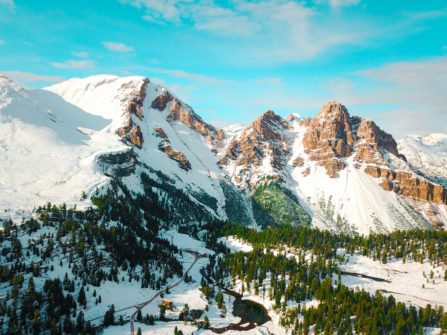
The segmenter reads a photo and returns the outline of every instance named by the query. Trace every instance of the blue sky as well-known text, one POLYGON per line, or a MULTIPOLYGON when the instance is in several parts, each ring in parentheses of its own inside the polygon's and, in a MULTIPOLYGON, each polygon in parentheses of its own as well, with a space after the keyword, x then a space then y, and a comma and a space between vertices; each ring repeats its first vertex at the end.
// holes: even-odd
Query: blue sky
POLYGON ((234 122, 248 123, 269 108, 284 116, 293 112, 306 116, 314 116, 325 101, 337 100, 345 104, 352 114, 373 118, 385 129, 399 136, 409 133, 447 132, 447 5, 446 1, 316 0, 312 1, 266 0, 260 1, 238 0, 215 1, 211 0, 147 0, 43 1, 0 0, 0 70, 28 87, 40 87, 72 77, 82 77, 94 74, 144 75, 164 83, 208 121, 219 126, 234 122))

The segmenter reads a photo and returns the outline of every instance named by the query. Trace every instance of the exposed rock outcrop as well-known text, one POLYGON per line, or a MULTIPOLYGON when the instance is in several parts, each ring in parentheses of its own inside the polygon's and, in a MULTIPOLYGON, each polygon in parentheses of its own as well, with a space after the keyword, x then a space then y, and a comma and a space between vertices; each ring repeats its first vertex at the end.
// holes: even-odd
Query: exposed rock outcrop
POLYGON ((189 107, 173 96, 167 91, 166 91, 154 99, 151 104, 151 108, 163 111, 167 108, 169 108, 167 119, 171 121, 177 121, 182 123, 191 129, 196 131, 202 135, 209 143, 217 146, 221 146, 221 140, 225 139, 225 134, 222 129, 218 129, 207 123, 189 107))
POLYGON ((165 131, 160 127, 155 127, 154 131, 157 137, 162 138, 158 146, 159 150, 166 154, 170 158, 178 163, 179 167, 187 171, 191 170, 191 165, 185 154, 173 148, 165 131))
POLYGON ((188 171, 191 169, 191 165, 185 154, 173 148, 170 143, 168 139, 165 139, 160 142, 159 147, 160 151, 164 153, 170 158, 178 163, 179 167, 186 171, 188 171))
POLYGON ((130 142, 140 149, 142 148, 143 140, 143 136, 140 128, 138 125, 134 125, 130 131, 129 136, 129 138, 130 142))
POLYGON ((302 167, 304 164, 304 159, 301 157, 300 156, 296 157, 293 161, 292 165, 294 166, 292 167, 302 167))
POLYGON ((388 168, 384 168, 376 166, 367 166, 364 171, 368 174, 376 178, 381 178, 382 180, 379 186, 388 191, 392 191, 403 196, 419 200, 431 202, 438 204, 442 204, 447 205, 447 190, 440 185, 435 184, 424 178, 412 172, 400 171, 393 171, 388 168))
POLYGON ((238 136, 231 141, 218 163, 223 167, 233 161, 236 166, 243 166, 257 168, 263 164, 264 160, 268 160, 268 163, 276 169, 281 169, 286 165, 289 148, 289 141, 285 135, 285 131, 288 126, 287 122, 277 115, 272 111, 268 111, 261 116, 248 127, 238 136))
POLYGON ((125 115, 126 115, 125 125, 117 130, 118 135, 123 139, 130 142, 138 148, 141 149, 143 144, 143 135, 139 126, 133 121, 132 114, 138 117, 141 121, 143 117, 142 112, 143 103, 146 96, 146 88, 149 83, 149 79, 145 78, 142 81, 140 86, 129 99, 126 109, 125 115))
POLYGON ((173 100, 173 96, 167 91, 164 92, 164 93, 158 96, 153 100, 151 104, 151 108, 161 111, 165 110, 166 107, 169 102, 173 100))
POLYGON ((308 154, 310 159, 317 162, 326 168, 328 175, 333 178, 338 177, 339 171, 345 168, 345 164, 341 158, 351 156, 354 142, 354 136, 351 121, 347 109, 341 104, 334 102, 330 102, 323 106, 320 112, 315 119, 308 121, 308 129, 304 136, 303 141, 304 150, 308 154))
POLYGON ((354 157, 356 161, 364 163, 372 163, 386 165, 383 154, 383 149, 390 153, 399 158, 406 160, 405 156, 401 155, 398 151, 397 144, 392 135, 389 134, 380 129, 372 120, 356 118, 353 118, 353 122, 356 126, 355 134, 357 139, 357 142, 355 148, 356 153, 354 157))
POLYGON ((167 139, 168 137, 165 131, 160 127, 156 127, 155 129, 154 127, 154 132, 156 135, 158 137, 163 139, 167 139))
POLYGON ((379 128, 373 121, 357 117, 350 117, 346 108, 341 104, 334 102, 328 102, 321 110, 315 119, 306 120, 301 123, 307 127, 303 140, 303 146, 310 159, 317 162, 326 168, 328 175, 333 178, 338 177, 340 171, 346 167, 344 159, 354 154, 354 160, 360 163, 373 163, 379 165, 388 165, 383 154, 387 152, 405 161, 405 157, 398 152, 397 144, 392 136, 379 128))
POLYGON ((121 152, 114 152, 100 155, 97 160, 98 165, 105 175, 115 178, 118 177, 122 177, 131 175, 135 170, 135 160, 133 151, 130 147, 129 150, 121 152))
POLYGON ((225 134, 223 130, 219 130, 207 123, 203 121, 203 119, 194 112, 190 107, 186 106, 181 102, 178 99, 174 98, 171 104, 168 116, 168 120, 180 122, 184 124, 189 128, 196 131, 202 135, 210 143, 215 145, 220 146, 220 141, 225 139, 225 134))
POLYGON ((148 78, 144 78, 143 80, 143 84, 141 85, 139 90, 133 98, 132 97, 128 107, 129 111, 129 112, 135 115, 141 120, 143 117, 142 113, 142 109, 145 97, 146 97, 146 88, 149 83, 150 82, 148 78))

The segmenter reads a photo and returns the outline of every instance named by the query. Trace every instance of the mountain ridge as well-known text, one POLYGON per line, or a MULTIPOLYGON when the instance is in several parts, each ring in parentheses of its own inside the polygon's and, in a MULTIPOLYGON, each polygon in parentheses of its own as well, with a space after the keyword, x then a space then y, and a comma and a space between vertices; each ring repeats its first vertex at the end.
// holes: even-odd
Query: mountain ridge
MULTIPOLYGON (((367 234, 372 231, 390 231, 396 229, 443 227, 447 223, 446 192, 441 183, 429 173, 406 159, 393 137, 382 130, 371 120, 350 116, 345 106, 333 101, 326 103, 315 118, 302 119, 298 116, 281 117, 272 111, 264 113, 248 126, 225 132, 207 123, 189 106, 167 89, 143 77, 122 77, 101 75, 81 79, 77 78, 39 90, 31 91, 36 104, 46 105, 47 115, 57 115, 64 108, 76 108, 73 114, 88 115, 98 118, 96 129, 89 129, 89 122, 73 125, 70 130, 85 137, 76 148, 82 154, 88 142, 94 139, 117 144, 108 151, 90 158, 89 169, 93 170, 92 178, 102 182, 75 188, 78 199, 83 191, 92 194, 99 186, 107 188, 107 180, 118 178, 136 195, 146 192, 141 180, 143 173, 157 185, 153 189, 167 207, 175 211, 172 189, 178 190, 201 209, 188 217, 194 222, 206 217, 225 220, 235 216, 231 212, 237 207, 245 224, 272 225, 284 219, 292 224, 310 224, 323 229, 351 231, 367 234), (287 214, 277 206, 278 201, 291 210, 287 214), (64 107, 50 99, 48 95, 59 98, 64 107)), ((4 114, 12 103, 21 111, 19 93, 11 94, 11 87, 25 95, 30 92, 10 84, 1 86, 0 112, 4 114)), ((75 200, 76 195, 71 195, 72 202, 89 204, 88 199, 75 200)), ((62 134, 62 119, 53 126, 62 134)), ((23 143, 22 148, 32 143, 23 143)), ((9 151, 17 151, 14 146, 9 151)))

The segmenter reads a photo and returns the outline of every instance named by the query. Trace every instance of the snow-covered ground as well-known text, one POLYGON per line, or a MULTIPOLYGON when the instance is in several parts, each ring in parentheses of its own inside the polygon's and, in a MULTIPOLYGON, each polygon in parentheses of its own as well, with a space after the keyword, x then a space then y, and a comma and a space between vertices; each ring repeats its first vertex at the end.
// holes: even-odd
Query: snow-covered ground
MULTIPOLYGON (((367 257, 355 254, 350 256, 344 249, 339 249, 336 254, 345 258, 339 265, 341 271, 353 274, 342 274, 341 278, 343 284, 353 289, 360 288, 374 295, 378 290, 384 295, 392 294, 396 300, 409 304, 424 307, 429 303, 432 307, 439 306, 447 309, 447 283, 444 279, 444 272, 447 268, 445 265, 433 266, 426 261, 422 264, 409 259, 405 263, 401 260, 390 260, 385 264, 367 257), (433 271, 433 278, 429 277, 433 271), (359 275, 367 276, 369 277, 360 277, 359 275)), ((273 302, 269 299, 267 294, 254 294, 254 289, 243 293, 243 299, 251 300, 264 306, 273 320, 265 325, 275 334, 287 334, 286 330, 279 326, 280 315, 273 310, 273 302)), ((254 248, 244 240, 231 236, 219 239, 233 252, 249 252, 254 248)), ((281 254, 289 258, 296 258, 299 251, 292 248, 285 247, 280 250, 269 250, 275 254, 281 254)), ((424 333, 433 335, 441 333, 439 328, 427 328, 424 333)), ((238 292, 242 293, 242 281, 237 281, 233 289, 238 292)), ((264 283, 267 293, 270 286, 268 274, 264 283)), ((306 306, 319 304, 317 300, 304 302, 306 306)), ((296 304, 289 304, 287 308, 293 308, 296 304)), ((311 253, 306 253, 305 258, 309 259, 311 253)), ((338 280, 335 274, 333 280, 338 280)))
MULTIPOLYGON (((143 335, 170 335, 174 334, 174 330, 176 326, 180 330, 186 335, 194 334, 195 335, 214 335, 215 333, 210 330, 202 329, 198 330, 197 327, 190 324, 185 324, 182 322, 177 321, 173 322, 156 322, 155 325, 151 326, 139 323, 135 323, 136 329, 141 328, 143 335)), ((260 327, 259 328, 246 331, 240 331, 230 330, 225 332, 225 334, 232 335, 259 335, 280 334, 278 333, 269 333, 266 328, 260 327)), ((103 335, 126 335, 130 334, 129 325, 124 325, 122 326, 115 326, 109 327, 104 331, 103 335)))
POLYGON ((447 178, 447 134, 437 133, 426 136, 409 135, 398 142, 398 148, 400 152, 404 154, 412 165, 423 172, 430 176, 433 176, 447 178))
POLYGON ((405 264, 400 260, 392 260, 385 264, 375 261, 370 258, 359 255, 346 255, 347 263, 339 265, 342 271, 361 274, 386 280, 387 281, 378 281, 373 279, 358 277, 350 275, 342 275, 342 283, 347 286, 353 288, 357 287, 362 288, 371 293, 375 293, 377 290, 382 291, 384 295, 391 293, 398 301, 423 307, 430 303, 433 306, 442 306, 447 309, 447 283, 444 279, 445 266, 434 267, 427 261, 422 264, 409 259, 405 264), (433 279, 430 279, 430 274, 433 270, 433 279))
POLYGON ((253 248, 250 244, 245 241, 241 239, 239 239, 233 236, 230 236, 226 237, 220 237, 218 241, 223 243, 228 248, 233 252, 249 252, 253 250, 253 248))
POLYGON ((193 250, 201 254, 206 255, 212 254, 213 252, 205 247, 205 243, 201 241, 194 239, 188 235, 180 233, 178 231, 171 229, 172 230, 162 231, 159 235, 168 240, 180 249, 187 249, 193 250))
POLYGON ((82 199, 82 191, 89 193, 104 184, 109 178, 105 176, 96 165, 97 158, 100 154, 129 150, 116 135, 103 131, 110 121, 100 116, 92 115, 69 103, 53 93, 41 90, 27 91, 8 79, 0 77, 0 199, 0 217, 9 216, 27 216, 26 211, 50 201, 57 204, 66 203, 70 205, 78 204, 78 207, 90 203, 82 199))

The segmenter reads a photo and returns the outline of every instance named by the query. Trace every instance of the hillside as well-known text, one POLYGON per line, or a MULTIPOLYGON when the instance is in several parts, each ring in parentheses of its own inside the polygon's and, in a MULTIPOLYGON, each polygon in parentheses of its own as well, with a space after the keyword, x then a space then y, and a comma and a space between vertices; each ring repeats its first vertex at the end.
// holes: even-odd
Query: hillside
POLYGON ((445 187, 445 135, 412 136, 398 142, 371 120, 351 116, 346 107, 336 101, 325 104, 315 118, 304 119, 295 114, 284 118, 269 110, 247 126, 233 125, 220 130, 208 123, 174 93, 145 77, 99 76, 76 78, 42 89, 28 90, 2 75, 0 79, 0 331, 11 334, 30 332, 48 334, 133 334, 141 327, 145 334, 198 333, 203 335, 226 332, 257 334, 333 333, 346 334, 358 333, 437 334, 447 328, 445 311, 446 256, 447 194, 445 187), (353 306, 360 306, 387 319, 368 318, 353 306), (256 310, 255 316, 245 312, 245 308, 256 310))

